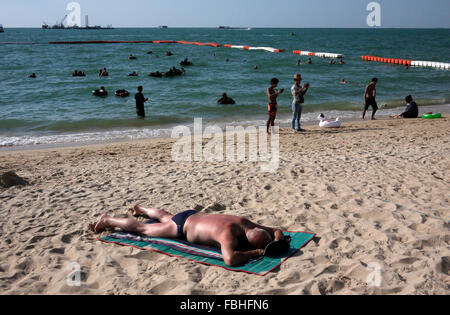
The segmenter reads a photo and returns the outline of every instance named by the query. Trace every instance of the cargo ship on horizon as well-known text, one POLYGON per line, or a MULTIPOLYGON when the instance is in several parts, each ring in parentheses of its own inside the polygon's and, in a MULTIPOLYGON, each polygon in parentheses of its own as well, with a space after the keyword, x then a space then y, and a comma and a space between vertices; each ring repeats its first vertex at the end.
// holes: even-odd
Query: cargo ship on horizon
POLYGON ((55 30, 56 29, 61 29, 68 30, 66 29, 79 30, 112 30, 114 29, 111 25, 105 26, 107 27, 97 26, 89 26, 88 16, 86 14, 85 21, 85 27, 77 26, 79 25, 70 26, 66 26, 65 27, 64 22, 68 16, 67 13, 59 23, 55 23, 55 25, 51 26, 44 22, 42 25, 42 29, 51 29, 55 30))

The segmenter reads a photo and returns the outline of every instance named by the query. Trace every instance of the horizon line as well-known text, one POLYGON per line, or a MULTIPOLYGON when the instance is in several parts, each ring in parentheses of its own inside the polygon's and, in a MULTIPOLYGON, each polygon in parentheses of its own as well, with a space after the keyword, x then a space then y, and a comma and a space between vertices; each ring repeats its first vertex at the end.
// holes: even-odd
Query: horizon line
MULTIPOLYGON (((240 29, 249 29, 247 28, 256 29, 450 29, 450 27, 444 27, 446 26, 438 27, 440 26, 432 27, 331 27, 333 26, 325 27, 313 27, 309 26, 305 27, 288 27, 284 26, 282 27, 254 26, 231 26, 231 28, 240 29)), ((219 29, 219 26, 178 26, 170 27, 164 30, 171 29, 186 29, 190 28, 207 29, 219 29)), ((144 28, 154 29, 152 28, 160 29, 160 26, 112 26, 113 28, 118 29, 124 29, 128 28, 130 29, 137 28, 146 29, 144 28)), ((13 29, 17 28, 26 29, 42 29, 42 27, 28 26, 16 26, 6 27, 3 25, 3 29, 13 29)))

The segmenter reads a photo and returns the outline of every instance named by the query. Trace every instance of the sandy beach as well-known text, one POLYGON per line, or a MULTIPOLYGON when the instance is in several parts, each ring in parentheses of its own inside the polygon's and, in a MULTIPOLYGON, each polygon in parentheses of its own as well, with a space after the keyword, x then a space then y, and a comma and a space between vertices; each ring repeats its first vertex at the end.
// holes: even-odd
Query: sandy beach
POLYGON ((13 170, 30 185, 0 188, 0 290, 1 294, 341 294, 450 294, 450 201, 450 126, 448 117, 440 120, 346 122, 341 130, 321 130, 317 127, 309 127, 306 133, 293 135, 287 128, 280 131, 280 167, 274 174, 262 173, 258 162, 173 162, 171 156, 174 139, 159 139, 68 148, 0 152, 0 174, 13 170), (86 227, 105 213, 116 216, 127 216, 127 210, 136 203, 166 209, 174 213, 189 209, 244 216, 258 223, 293 231, 317 232, 317 238, 271 274, 262 277, 210 267, 152 252, 101 243, 86 227), (80 287, 68 286, 66 279, 70 272, 67 268, 71 263, 78 263, 82 270, 80 287), (369 286, 370 266, 379 266, 381 278, 380 286, 369 286))

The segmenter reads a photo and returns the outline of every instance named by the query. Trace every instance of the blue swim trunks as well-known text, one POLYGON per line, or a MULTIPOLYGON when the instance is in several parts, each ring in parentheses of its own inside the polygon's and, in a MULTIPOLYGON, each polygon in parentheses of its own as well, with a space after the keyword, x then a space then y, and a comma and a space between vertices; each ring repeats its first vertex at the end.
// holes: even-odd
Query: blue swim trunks
POLYGON ((184 226, 189 217, 198 213, 198 211, 194 210, 188 210, 174 216, 172 219, 175 223, 177 225, 178 235, 178 239, 182 240, 186 240, 186 236, 184 233, 184 226))

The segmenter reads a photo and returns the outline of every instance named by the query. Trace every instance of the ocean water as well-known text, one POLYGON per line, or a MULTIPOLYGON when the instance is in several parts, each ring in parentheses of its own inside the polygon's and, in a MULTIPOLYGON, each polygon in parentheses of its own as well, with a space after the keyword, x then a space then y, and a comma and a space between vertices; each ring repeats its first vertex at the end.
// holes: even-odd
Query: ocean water
POLYGON ((449 62, 450 42, 450 29, 419 30, 404 29, 263 29, 241 30, 197 29, 149 29, 76 30, 7 29, 0 36, 0 147, 12 146, 134 139, 170 135, 172 126, 193 124, 193 117, 202 117, 205 124, 254 124, 263 125, 267 115, 267 100, 265 92, 272 77, 280 78, 280 88, 287 90, 279 99, 279 122, 288 123, 291 110, 292 97, 289 92, 294 73, 300 73, 311 86, 304 109, 304 122, 315 123, 318 114, 323 112, 329 117, 353 118, 360 115, 365 85, 374 77, 378 77, 378 104, 387 106, 379 114, 398 113, 404 105, 403 98, 411 93, 421 106, 448 104, 450 96, 450 71, 429 68, 410 68, 380 63, 362 62, 360 57, 367 54, 395 58, 449 62), (90 40, 180 40, 254 46, 267 46, 286 50, 286 53, 278 53, 174 44, 121 44, 49 45, 53 41, 86 41, 90 40), (313 57, 313 65, 306 65, 307 58, 292 54, 293 49, 345 54, 345 65, 330 65, 327 60, 313 57), (146 75, 151 72, 167 70, 187 57, 194 63, 183 76, 171 78, 153 78, 146 75), (134 94, 138 85, 144 86, 144 94, 151 99, 146 105, 147 119, 136 119, 134 94), (219 105, 215 103, 224 91, 236 100, 236 105, 219 105), (90 92, 104 85, 110 95, 106 98, 95 98, 90 92), (114 91, 126 88, 132 95, 128 98, 114 97, 114 91), (71 77, 74 69, 86 71, 87 77, 71 77), (98 70, 107 67, 110 77, 98 78, 98 70), (126 77, 133 71, 139 72, 139 77, 126 77), (36 79, 26 78, 32 71, 38 75, 36 79), (338 83, 343 77, 351 83, 346 85, 338 83), (138 60, 127 60, 130 54, 137 56, 138 60), (174 56, 165 57, 166 50, 172 51, 174 56), (302 66, 295 65, 300 58, 302 66))

